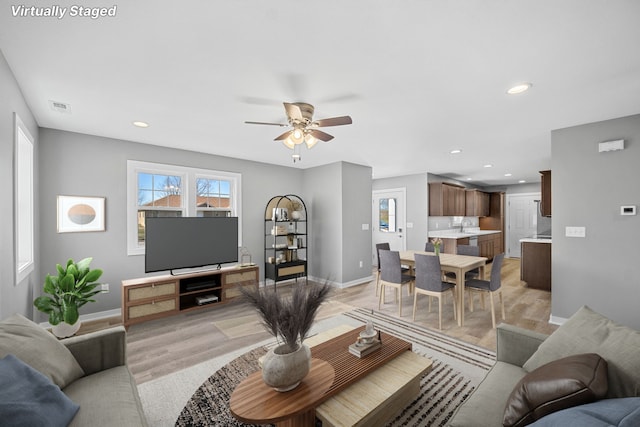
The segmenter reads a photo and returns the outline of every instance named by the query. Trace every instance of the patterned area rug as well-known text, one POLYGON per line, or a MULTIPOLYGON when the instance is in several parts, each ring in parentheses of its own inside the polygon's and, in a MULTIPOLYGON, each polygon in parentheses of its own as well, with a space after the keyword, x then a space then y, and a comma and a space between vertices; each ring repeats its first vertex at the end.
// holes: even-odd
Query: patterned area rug
MULTIPOLYGON (((357 309, 339 316, 350 320, 353 325, 361 324, 371 319, 376 328, 399 337, 413 344, 413 351, 434 361, 433 370, 422 378, 420 395, 392 419, 388 426, 445 426, 457 407, 467 398, 493 365, 495 360, 495 353, 479 347, 453 339, 435 331, 377 312, 361 309, 357 309)), ((228 403, 235 386, 250 373, 258 370, 258 359, 268 351, 267 346, 261 346, 234 359, 217 371, 201 385, 184 407, 176 422, 175 426, 246 426, 238 421, 229 413, 228 403)))

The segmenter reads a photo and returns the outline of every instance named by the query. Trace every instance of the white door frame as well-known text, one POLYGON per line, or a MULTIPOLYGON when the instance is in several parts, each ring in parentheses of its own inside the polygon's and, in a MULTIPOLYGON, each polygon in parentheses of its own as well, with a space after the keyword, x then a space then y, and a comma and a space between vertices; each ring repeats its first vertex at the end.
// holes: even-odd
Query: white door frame
POLYGON ((398 208, 399 214, 397 217, 398 232, 400 239, 395 239, 393 240, 399 244, 398 250, 406 250, 406 231, 406 187, 394 188, 374 190, 372 192, 372 265, 377 266, 377 254, 375 244, 381 242, 376 237, 378 236, 377 232, 379 225, 379 221, 375 221, 378 217, 378 208, 376 201, 384 194, 389 194, 396 193, 398 196, 398 208))

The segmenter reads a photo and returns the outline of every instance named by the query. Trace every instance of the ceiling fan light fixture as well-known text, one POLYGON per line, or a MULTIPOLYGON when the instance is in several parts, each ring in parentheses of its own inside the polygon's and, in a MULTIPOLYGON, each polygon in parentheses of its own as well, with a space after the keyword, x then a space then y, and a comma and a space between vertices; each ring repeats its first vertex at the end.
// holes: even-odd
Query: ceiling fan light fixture
POLYGON ((283 140, 283 144, 288 148, 293 150, 296 144, 292 139, 290 134, 288 137, 283 140))
POLYGON ((318 140, 310 134, 307 134, 305 137, 305 142, 307 146, 308 150, 312 148, 317 144, 318 140))
POLYGON ((290 137, 294 144, 301 144, 304 140, 304 131, 298 128, 295 128, 291 133, 290 137))

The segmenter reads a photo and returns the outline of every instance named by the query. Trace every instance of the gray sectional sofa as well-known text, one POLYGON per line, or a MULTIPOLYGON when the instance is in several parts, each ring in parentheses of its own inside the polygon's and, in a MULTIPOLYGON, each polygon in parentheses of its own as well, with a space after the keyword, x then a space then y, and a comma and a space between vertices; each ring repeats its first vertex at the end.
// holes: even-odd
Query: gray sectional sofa
POLYGON ((60 340, 38 325, 19 315, 14 315, 0 322, 0 381, 6 380, 4 395, 0 396, 0 417, 6 425, 45 425, 37 421, 55 416, 68 417, 57 422, 63 425, 69 421, 69 426, 90 426, 94 425, 120 427, 147 426, 135 382, 126 364, 126 333, 124 327, 116 327, 60 340), (38 382, 39 391, 48 386, 48 398, 42 401, 38 398, 39 393, 30 394, 29 387, 38 382), (8 374, 22 368, 25 373, 9 380, 8 374))
POLYGON ((506 324, 499 325, 497 329, 497 362, 485 378, 468 399, 457 411, 450 422, 450 427, 500 427, 504 425, 561 426, 607 425, 625 427, 640 426, 640 332, 615 323, 585 306, 578 311, 552 334, 548 336, 506 324), (548 370, 550 363, 586 354, 598 354, 604 361, 604 373, 605 388, 601 396, 595 389, 595 369, 582 365, 577 369, 565 367, 554 371, 548 370), (506 406, 521 412, 522 418, 517 424, 504 423, 506 406), (576 380, 575 371, 586 371, 588 380, 576 380), (553 373, 541 379, 540 374, 546 371, 553 373), (555 393, 554 397, 540 396, 541 393, 555 393), (535 382, 528 382, 532 377, 535 382))

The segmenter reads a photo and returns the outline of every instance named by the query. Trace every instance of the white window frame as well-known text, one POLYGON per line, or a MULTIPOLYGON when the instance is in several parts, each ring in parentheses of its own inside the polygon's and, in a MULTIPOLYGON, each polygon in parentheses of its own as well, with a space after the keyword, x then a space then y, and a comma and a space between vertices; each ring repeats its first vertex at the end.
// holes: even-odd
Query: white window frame
POLYGON ((34 226, 35 222, 34 195, 34 139, 18 115, 14 112, 14 179, 15 191, 14 195, 15 217, 14 221, 15 243, 16 285, 25 280, 34 269, 35 263, 35 233, 34 226))
POLYGON ((145 251, 144 245, 139 244, 137 232, 138 228, 137 220, 138 210, 138 187, 137 178, 139 173, 159 174, 180 176, 182 180, 182 191, 183 203, 182 216, 193 217, 197 215, 197 205, 196 182, 197 178, 217 179, 231 181, 231 214, 238 217, 238 245, 242 247, 242 223, 241 200, 241 174, 232 172, 203 169, 156 163, 128 160, 127 165, 127 252, 128 256, 137 255, 143 255, 145 251))

